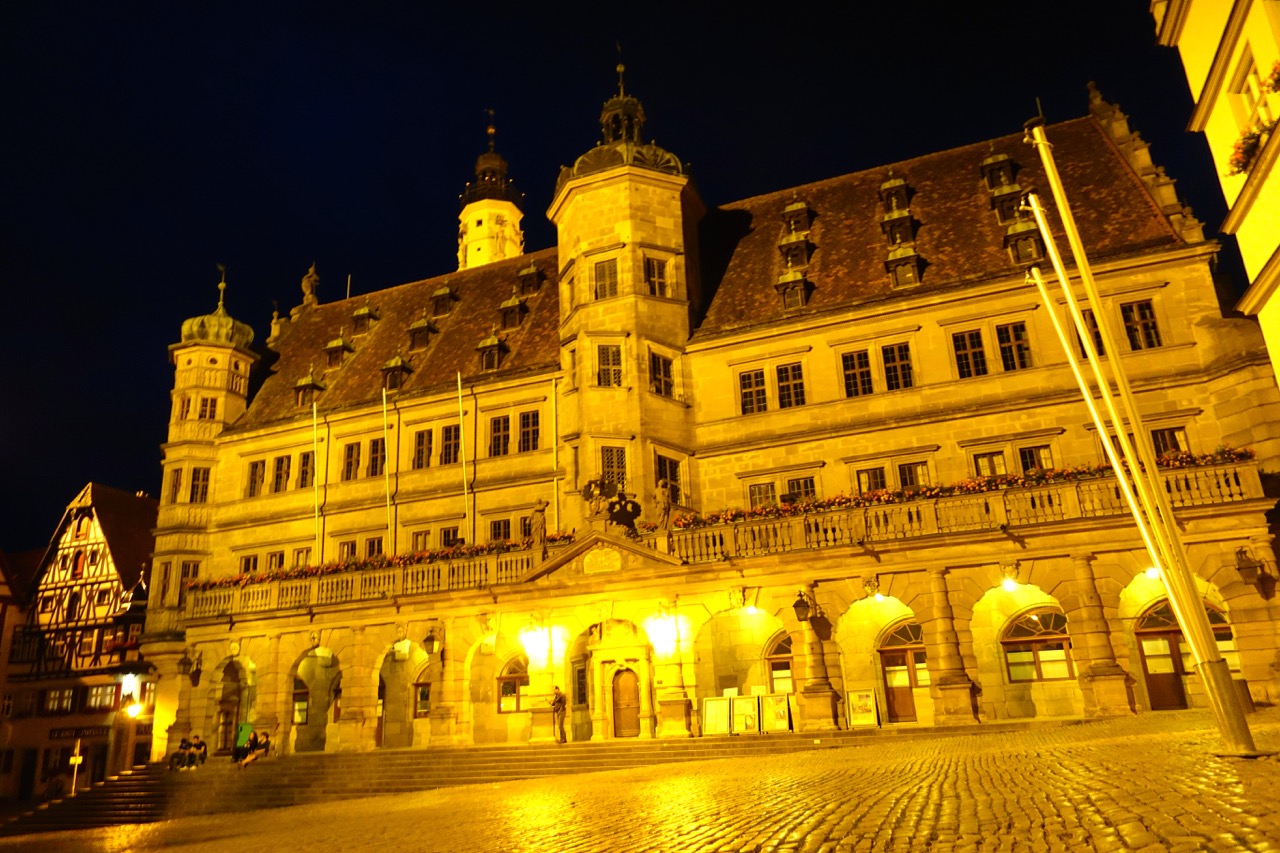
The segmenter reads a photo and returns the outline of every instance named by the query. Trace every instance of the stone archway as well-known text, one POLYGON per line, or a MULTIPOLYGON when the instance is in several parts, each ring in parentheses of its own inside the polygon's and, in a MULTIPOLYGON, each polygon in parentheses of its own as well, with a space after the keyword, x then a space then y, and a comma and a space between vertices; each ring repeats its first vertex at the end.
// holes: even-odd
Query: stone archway
POLYGON ((841 653, 845 686, 850 693, 874 692, 878 719, 884 723, 911 723, 929 725, 934 724, 934 703, 930 688, 931 679, 924 653, 923 642, 926 629, 910 607, 893 595, 876 594, 854 601, 840 618, 836 634, 841 653), (921 643, 902 644, 915 630, 919 632, 921 643))
MULTIPOLYGON (((973 649, 980 676, 983 706, 992 719, 1076 716, 1084 716, 1084 697, 1075 673, 1074 664, 1065 630, 1066 617, 1059 601, 1035 585, 1018 583, 1010 590, 1002 586, 988 590, 974 606, 972 622, 973 649), (1024 646, 1037 642, 1021 635, 1028 633, 1025 625, 1019 626, 1019 619, 1039 613, 1060 615, 1063 628, 1062 638, 1054 642, 1062 645, 1064 666, 1046 671, 1026 669, 1024 646)), ((1037 651, 1031 650, 1033 667, 1037 651)))
POLYGON ((293 751, 298 752, 325 751, 328 728, 332 721, 334 700, 341 683, 341 668, 338 658, 329 647, 318 646, 307 651, 297 659, 291 670, 294 700, 290 718, 293 731, 293 751), (305 714, 299 703, 304 692, 306 699, 305 714))
POLYGON ((590 701, 590 739, 596 741, 621 737, 653 738, 656 733, 653 679, 652 648, 646 633, 631 621, 610 619, 593 625, 588 629, 586 646, 589 681, 594 688, 590 701))
MULTIPOLYGON (((421 710, 424 717, 430 701, 428 655, 419 645, 406 638, 402 638, 390 646, 384 655, 379 669, 380 689, 380 721, 378 746, 389 748, 409 747, 415 745, 415 722, 421 710), (420 683, 427 686, 427 696, 420 697, 418 688, 420 683)), ((435 668, 438 679, 439 666, 437 661, 435 668)))

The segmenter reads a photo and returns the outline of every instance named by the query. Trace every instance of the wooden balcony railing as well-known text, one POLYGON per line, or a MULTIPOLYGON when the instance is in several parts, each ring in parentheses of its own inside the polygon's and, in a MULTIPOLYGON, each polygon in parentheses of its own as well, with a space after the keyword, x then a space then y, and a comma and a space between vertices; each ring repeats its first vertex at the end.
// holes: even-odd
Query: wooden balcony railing
MULTIPOLYGON (((670 532, 670 553, 691 564, 798 551, 884 543, 941 534, 992 531, 1079 519, 1124 515, 1128 513, 1115 478, 1107 477, 864 507, 855 507, 787 517, 759 519, 670 532)), ((299 579, 270 581, 192 591, 187 594, 185 612, 187 619, 205 619, 295 609, 318 608, 518 583, 535 566, 531 551, 511 551, 446 561, 318 575, 299 579)), ((1251 462, 1161 471, 1167 495, 1174 509, 1229 503, 1264 497, 1257 466, 1251 462)), ((656 549, 655 533, 641 539, 656 549)))

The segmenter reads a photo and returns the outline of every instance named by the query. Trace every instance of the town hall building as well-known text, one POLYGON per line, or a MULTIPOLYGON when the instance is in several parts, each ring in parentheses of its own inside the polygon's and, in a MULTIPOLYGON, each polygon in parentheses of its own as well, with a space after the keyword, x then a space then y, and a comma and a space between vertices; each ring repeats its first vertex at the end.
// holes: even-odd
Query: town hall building
MULTIPOLYGON (((156 667, 155 756, 191 732, 228 751, 246 727, 268 731, 284 752, 552 741, 552 688, 567 692, 569 739, 660 738, 1089 717, 1204 705, 1206 695, 1052 327, 1065 305, 1043 302, 1025 272, 1045 262, 1046 244, 1022 205, 1025 190, 1046 185, 1037 154, 1017 133, 727 204, 702 200, 680 155, 646 141, 643 106, 620 86, 601 111, 602 139, 554 178, 555 247, 524 247, 523 202, 491 140, 461 198, 457 269, 347 299, 329 299, 315 266, 303 277, 299 304, 272 319, 264 341, 233 315, 235 281, 220 284, 213 312, 186 320, 169 350, 175 373, 142 654, 156 667)), ((1100 354, 1128 370, 1153 448, 1220 651, 1256 703, 1280 696, 1274 550, 1267 515, 1277 502, 1263 472, 1280 469, 1280 397, 1257 324, 1225 307, 1214 272, 1217 251, 1119 109, 1091 90, 1088 115, 1046 127, 1105 303, 1120 350, 1100 354)))

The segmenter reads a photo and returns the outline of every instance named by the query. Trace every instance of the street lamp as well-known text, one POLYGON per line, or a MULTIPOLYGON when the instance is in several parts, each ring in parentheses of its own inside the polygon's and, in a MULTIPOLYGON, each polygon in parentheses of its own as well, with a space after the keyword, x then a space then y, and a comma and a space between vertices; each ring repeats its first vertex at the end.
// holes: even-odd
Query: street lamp
POLYGON ((803 590, 799 590, 795 602, 792 604, 797 620, 801 622, 808 622, 812 611, 816 609, 815 603, 810 595, 803 590))

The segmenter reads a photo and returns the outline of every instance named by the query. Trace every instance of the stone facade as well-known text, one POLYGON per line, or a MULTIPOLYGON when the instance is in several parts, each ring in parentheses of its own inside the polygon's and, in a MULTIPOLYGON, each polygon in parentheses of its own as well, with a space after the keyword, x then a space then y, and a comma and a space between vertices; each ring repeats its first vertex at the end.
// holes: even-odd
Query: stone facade
MULTIPOLYGON (((302 305, 272 322, 267 375, 251 400, 241 377, 255 361, 250 332, 219 311, 188 322, 171 352, 177 368, 145 648, 158 673, 157 727, 229 748, 239 725, 267 728, 285 751, 551 741, 553 686, 568 693, 571 739, 662 738, 791 728, 814 731, 854 725, 971 725, 1011 718, 1102 716, 1205 702, 1197 678, 1161 608, 1165 595, 1118 491, 1049 319, 1063 304, 1042 304, 1024 271, 1044 256, 1015 201, 1040 175, 1019 134, 714 208, 701 202, 678 157, 640 139, 644 111, 622 89, 602 110, 603 141, 562 171, 550 209, 558 246, 327 304, 304 279, 302 305)), ((1268 492, 1259 473, 1280 459, 1280 399, 1255 322, 1225 315, 1211 279, 1215 250, 1181 208, 1164 210, 1132 161, 1146 150, 1098 97, 1091 116, 1048 128, 1110 316, 1128 350, 1120 354, 1165 467, 1160 470, 1223 650, 1257 701, 1275 699, 1277 642, 1268 492)))

